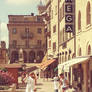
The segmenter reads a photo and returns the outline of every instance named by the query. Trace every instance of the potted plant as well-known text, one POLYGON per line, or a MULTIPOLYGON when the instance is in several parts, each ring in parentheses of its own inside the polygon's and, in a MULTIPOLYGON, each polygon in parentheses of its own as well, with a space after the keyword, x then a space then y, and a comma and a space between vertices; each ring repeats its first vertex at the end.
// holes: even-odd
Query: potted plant
POLYGON ((6 91, 8 92, 12 92, 12 88, 11 91, 9 90, 9 89, 14 86, 10 86, 14 83, 14 78, 11 73, 10 73, 4 69, 4 71, 2 70, 0 70, 0 92, 6 92, 4 91, 2 90, 8 90, 10 91, 6 91))

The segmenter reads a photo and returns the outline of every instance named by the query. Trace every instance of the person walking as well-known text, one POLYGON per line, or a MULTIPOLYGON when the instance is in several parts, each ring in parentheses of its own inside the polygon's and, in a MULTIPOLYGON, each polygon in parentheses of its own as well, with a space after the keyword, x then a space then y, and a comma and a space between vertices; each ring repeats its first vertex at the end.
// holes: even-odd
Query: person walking
POLYGON ((59 84, 60 82, 59 89, 60 87, 60 92, 66 92, 66 90, 67 90, 69 85, 68 81, 66 77, 64 77, 64 73, 61 73, 60 76, 60 80, 59 84))
POLYGON ((34 74, 32 73, 28 75, 26 79, 27 80, 26 91, 24 92, 35 92, 35 87, 34 74))
POLYGON ((59 79, 57 75, 55 75, 54 80, 54 88, 55 92, 58 92, 58 79, 59 79))

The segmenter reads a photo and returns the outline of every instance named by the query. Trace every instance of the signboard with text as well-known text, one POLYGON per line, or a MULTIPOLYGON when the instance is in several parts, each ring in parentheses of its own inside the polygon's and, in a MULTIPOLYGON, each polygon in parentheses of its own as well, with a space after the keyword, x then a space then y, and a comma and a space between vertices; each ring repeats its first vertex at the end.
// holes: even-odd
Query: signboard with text
POLYGON ((65 30, 66 32, 70 32, 75 33, 75 19, 74 21, 75 15, 75 0, 65 0, 65 30))

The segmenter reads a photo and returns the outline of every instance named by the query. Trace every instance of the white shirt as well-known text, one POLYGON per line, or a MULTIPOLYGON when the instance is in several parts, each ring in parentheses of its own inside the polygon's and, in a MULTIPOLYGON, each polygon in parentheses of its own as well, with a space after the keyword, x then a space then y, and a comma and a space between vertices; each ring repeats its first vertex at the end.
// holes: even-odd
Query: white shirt
POLYGON ((35 83, 34 79, 29 76, 27 80, 26 92, 34 92, 35 84, 35 83))
POLYGON ((58 77, 54 77, 54 89, 58 89, 58 77))

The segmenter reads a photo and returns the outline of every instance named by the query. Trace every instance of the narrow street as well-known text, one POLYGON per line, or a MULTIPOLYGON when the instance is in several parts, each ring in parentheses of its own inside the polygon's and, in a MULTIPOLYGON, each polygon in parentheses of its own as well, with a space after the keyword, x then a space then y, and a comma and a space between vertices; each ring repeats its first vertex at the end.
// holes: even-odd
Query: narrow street
POLYGON ((50 92, 54 92, 54 89, 53 82, 50 78, 47 82, 47 80, 43 81, 43 79, 39 79, 36 87, 37 91, 38 92, 48 92, 46 91, 50 92))
MULTIPOLYGON (((54 88, 52 79, 48 79, 48 82, 47 80, 39 79, 38 78, 36 88, 36 92, 54 92, 54 88)), ((20 89, 16 89, 16 92, 25 92, 25 87, 21 87, 20 89)))

